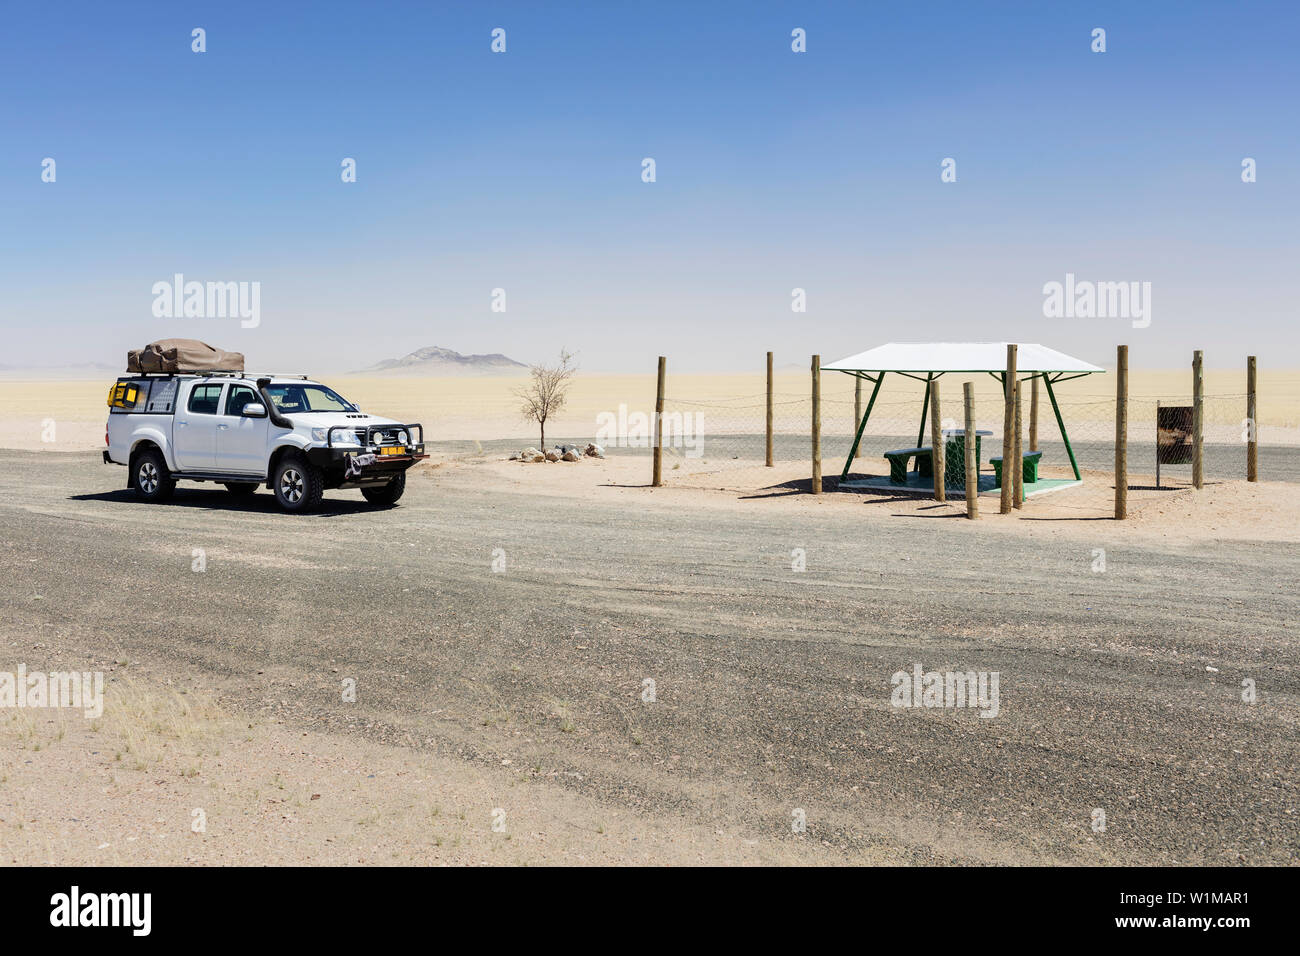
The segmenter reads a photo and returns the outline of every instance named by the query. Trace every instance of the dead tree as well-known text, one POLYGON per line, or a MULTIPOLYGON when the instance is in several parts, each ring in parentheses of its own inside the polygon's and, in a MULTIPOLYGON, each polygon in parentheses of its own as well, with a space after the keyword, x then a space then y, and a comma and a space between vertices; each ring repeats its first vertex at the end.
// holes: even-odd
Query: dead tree
POLYGON ((535 365, 530 367, 530 379, 527 385, 517 390, 516 394, 522 401, 521 411, 523 418, 534 421, 540 426, 541 450, 545 451, 545 428, 547 420, 564 407, 568 389, 577 370, 571 353, 561 350, 558 364, 552 365, 535 365))

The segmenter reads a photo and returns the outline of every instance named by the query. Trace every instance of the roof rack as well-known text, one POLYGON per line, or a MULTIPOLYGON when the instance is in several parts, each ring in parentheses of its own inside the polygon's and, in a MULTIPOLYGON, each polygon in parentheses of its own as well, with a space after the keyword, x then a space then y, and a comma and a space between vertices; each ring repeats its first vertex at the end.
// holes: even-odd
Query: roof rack
POLYGON ((182 376, 196 377, 215 376, 242 376, 246 374, 239 370, 206 370, 191 372, 132 372, 128 371, 120 374, 118 378, 166 378, 182 376))
POLYGON ((271 373, 234 370, 203 370, 205 371, 182 372, 128 372, 120 373, 118 377, 119 381, 123 380, 147 378, 169 378, 184 377, 207 378, 215 377, 238 378, 253 380, 260 378, 311 380, 309 375, 298 373, 271 373))

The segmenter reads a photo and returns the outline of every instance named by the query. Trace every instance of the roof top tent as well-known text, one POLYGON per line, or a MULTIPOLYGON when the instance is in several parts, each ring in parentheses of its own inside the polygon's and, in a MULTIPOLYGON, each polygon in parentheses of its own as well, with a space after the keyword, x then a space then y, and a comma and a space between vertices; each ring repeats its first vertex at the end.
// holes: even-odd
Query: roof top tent
MULTIPOLYGON (((1006 384, 1006 342, 989 343, 891 343, 821 366, 823 371, 838 371, 875 383, 862 419, 857 428, 841 477, 846 478, 886 373, 890 372, 927 383, 917 444, 921 445, 924 435, 932 381, 948 373, 986 373, 1006 384)), ((1106 370, 1039 344, 1017 344, 1017 374, 1025 373, 1021 380, 1042 379, 1067 451, 1076 480, 1081 480, 1081 474, 1053 390, 1055 384, 1106 370)))
POLYGON ((213 347, 200 341, 188 339, 166 339, 148 344, 143 349, 127 351, 127 372, 140 374, 151 373, 172 373, 233 372, 242 373, 244 369, 244 357, 242 353, 231 352, 213 347))

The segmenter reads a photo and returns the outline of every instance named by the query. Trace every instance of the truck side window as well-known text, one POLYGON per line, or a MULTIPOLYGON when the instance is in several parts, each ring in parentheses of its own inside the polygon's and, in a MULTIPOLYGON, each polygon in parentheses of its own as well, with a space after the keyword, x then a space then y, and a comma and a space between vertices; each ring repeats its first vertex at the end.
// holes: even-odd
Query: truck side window
POLYGON ((241 416, 245 405, 252 403, 260 403, 260 399, 252 389, 246 386, 232 385, 228 393, 225 414, 229 416, 241 416))
POLYGON ((191 413, 213 415, 217 414, 221 390, 223 386, 219 384, 196 385, 189 396, 188 409, 191 413))

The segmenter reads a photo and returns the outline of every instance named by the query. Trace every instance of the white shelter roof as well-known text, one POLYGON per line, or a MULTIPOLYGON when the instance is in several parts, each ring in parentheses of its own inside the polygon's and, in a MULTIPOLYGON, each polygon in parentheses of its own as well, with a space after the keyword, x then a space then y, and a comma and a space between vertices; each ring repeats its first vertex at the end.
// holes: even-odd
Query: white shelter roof
MULTIPOLYGON (((1006 369, 1006 342, 987 343, 889 343, 823 366, 823 370, 927 373, 932 372, 1000 372, 1006 369)), ((1038 344, 1017 343, 1017 372, 1045 372, 1086 373, 1105 372, 1102 368, 1038 344)))

